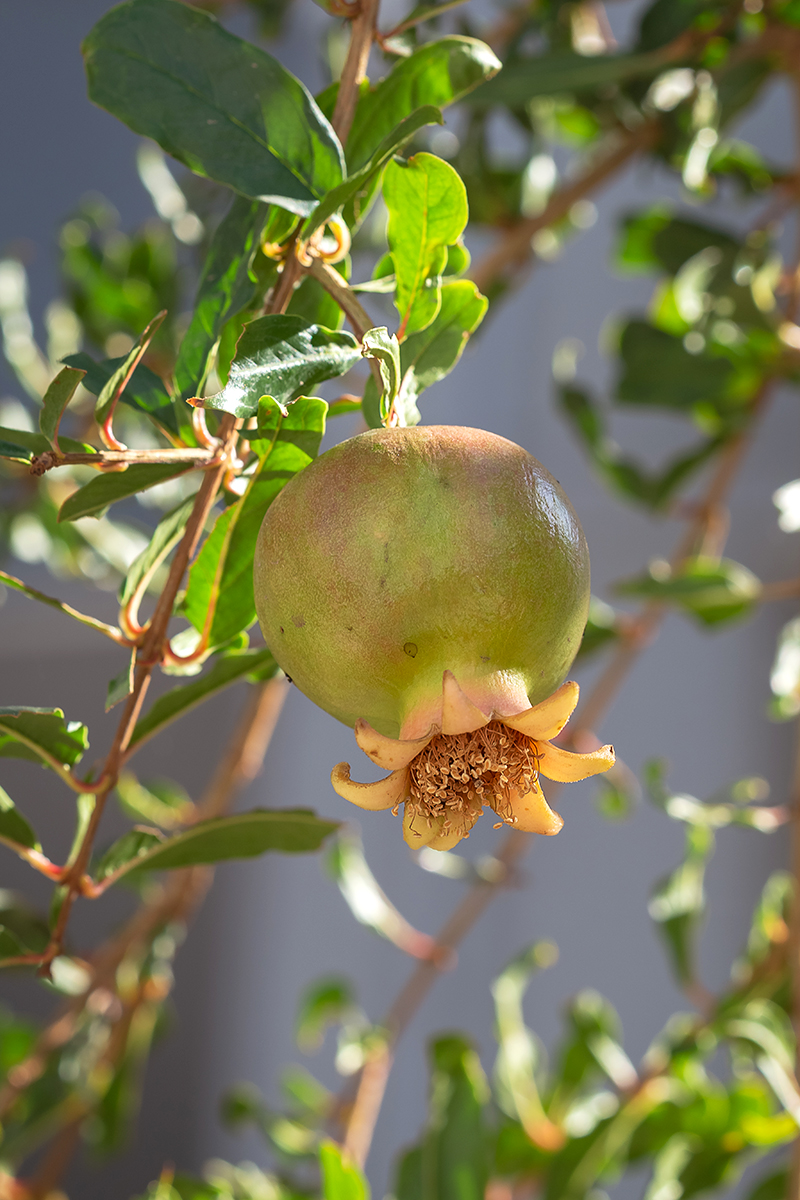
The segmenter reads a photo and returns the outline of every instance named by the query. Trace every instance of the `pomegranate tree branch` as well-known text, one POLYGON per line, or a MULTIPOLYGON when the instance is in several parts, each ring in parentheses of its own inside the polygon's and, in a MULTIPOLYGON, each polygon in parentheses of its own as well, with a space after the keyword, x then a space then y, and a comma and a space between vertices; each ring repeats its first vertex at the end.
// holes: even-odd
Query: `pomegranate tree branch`
POLYGON ((379 0, 361 0, 360 10, 352 21, 349 49, 342 73, 331 123, 342 144, 346 143, 354 117, 361 83, 366 77, 369 56, 374 37, 379 5, 379 0))
POLYGON ((212 463, 219 454, 219 448, 180 447, 167 449, 111 450, 92 452, 65 452, 47 451, 32 458, 30 465, 30 475, 41 476, 51 469, 67 465, 87 465, 101 468, 109 466, 150 463, 182 463, 204 465, 212 463))

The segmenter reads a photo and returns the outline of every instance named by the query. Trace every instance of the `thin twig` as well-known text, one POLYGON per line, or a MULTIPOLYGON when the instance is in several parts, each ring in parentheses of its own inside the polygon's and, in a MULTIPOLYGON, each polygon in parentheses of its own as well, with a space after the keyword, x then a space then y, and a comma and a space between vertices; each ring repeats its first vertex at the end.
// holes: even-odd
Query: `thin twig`
MULTIPOLYGON (((364 334, 370 329, 374 327, 374 323, 353 292, 339 274, 330 265, 315 257, 307 271, 330 293, 344 313, 359 341, 363 339, 364 334)), ((384 386, 377 360, 369 357, 368 362, 380 396, 383 391, 384 386)))
POLYGON ((366 77, 369 56, 374 37, 379 4, 379 0, 362 0, 359 14, 352 20, 350 44, 342 73, 333 115, 331 123, 342 144, 346 143, 355 113, 361 83, 366 77))
POLYGON ((111 450, 92 452, 65 452, 47 451, 32 458, 29 469, 31 475, 40 476, 52 469, 68 465, 86 465, 100 468, 112 466, 152 463, 211 463, 219 454, 219 447, 211 448, 182 447, 169 449, 111 450))

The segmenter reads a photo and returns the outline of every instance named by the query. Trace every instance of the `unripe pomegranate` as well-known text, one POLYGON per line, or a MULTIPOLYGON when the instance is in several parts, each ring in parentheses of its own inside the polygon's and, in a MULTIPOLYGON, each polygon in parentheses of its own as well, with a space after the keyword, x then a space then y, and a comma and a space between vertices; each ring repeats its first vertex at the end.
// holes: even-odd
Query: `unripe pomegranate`
MULTIPOLYGON (((443 848, 467 833, 485 802, 512 825, 556 833, 561 821, 548 809, 537 783, 540 766, 547 775, 541 745, 562 728, 578 697, 575 684, 556 693, 579 647, 589 601, 589 555, 577 516, 557 483, 533 456, 507 439, 473 428, 423 426, 372 430, 332 448, 290 481, 268 510, 259 535, 255 559, 255 600, 264 636, 281 667, 313 702, 355 729, 358 742, 375 761, 396 769, 385 782, 367 787, 351 783, 342 763, 334 773, 334 787, 364 807, 394 807, 406 800, 406 840, 443 848), (517 800, 536 798, 535 812, 520 826, 517 800), (545 720, 514 729, 510 722, 543 709, 545 720), (442 796, 424 791, 433 777, 442 796), (561 695, 555 719, 548 703, 561 695)), ((592 760, 592 771, 607 769, 614 757, 576 756, 549 748, 563 758, 592 760)))

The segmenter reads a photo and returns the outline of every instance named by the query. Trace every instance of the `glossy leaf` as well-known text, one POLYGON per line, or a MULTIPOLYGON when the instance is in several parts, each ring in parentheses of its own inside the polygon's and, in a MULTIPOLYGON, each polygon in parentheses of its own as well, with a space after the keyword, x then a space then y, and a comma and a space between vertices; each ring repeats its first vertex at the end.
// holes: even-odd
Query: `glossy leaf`
POLYGON ((255 291, 255 283, 251 268, 267 213, 266 207, 262 203, 235 196, 233 202, 214 233, 201 274, 191 321, 181 343, 174 372, 176 394, 183 400, 201 394, 211 365, 213 354, 225 323, 249 304, 255 291))
POLYGON ((615 589, 622 595, 640 596, 675 604, 697 617, 702 624, 709 627, 723 624, 749 615, 758 601, 761 585, 757 578, 745 567, 730 560, 720 560, 697 557, 686 561, 674 571, 661 561, 654 563, 648 575, 618 584, 615 589))
POLYGON ((253 584, 253 560, 258 532, 267 509, 284 485, 316 456, 325 428, 327 404, 317 397, 301 397, 292 403, 285 415, 274 401, 266 397, 259 409, 259 426, 251 441, 251 446, 259 456, 259 465, 250 478, 245 495, 221 513, 191 568, 184 607, 185 614, 199 632, 209 629, 208 645, 218 645, 252 625, 256 618, 253 584))
POLYGON ((33 830, 27 821, 19 812, 11 799, 2 787, 0 787, 0 839, 29 849, 40 850, 41 846, 33 830))
POLYGON ((394 160, 386 167, 383 183, 383 195, 389 211, 387 236, 395 271, 395 303, 401 318, 399 337, 422 329, 433 321, 441 305, 441 278, 447 259, 447 247, 459 241, 468 218, 466 190, 457 172, 445 161, 425 152, 421 152, 408 159, 404 165, 394 160))
POLYGON ((157 838, 146 845, 131 839, 127 844, 133 854, 106 874, 115 881, 132 870, 158 870, 217 863, 221 861, 255 857, 269 851, 284 853, 304 853, 317 851, 323 842, 338 826, 336 822, 324 821, 307 809, 256 810, 199 822, 183 832, 165 840, 157 838))
POLYGON ((83 380, 86 372, 66 365, 52 381, 43 398, 43 405, 39 417, 39 425, 41 433, 54 447, 58 449, 58 430, 63 414, 74 395, 79 383, 83 380))
POLYGON ((212 667, 191 683, 177 686, 158 698, 144 716, 136 723, 131 739, 131 746, 145 740, 169 723, 188 712, 211 695, 242 679, 266 680, 277 672, 277 665, 267 649, 236 651, 216 659, 212 667))
POLYGON ((194 469, 194 463, 177 463, 135 464, 120 472, 108 472, 100 474, 72 493, 62 505, 58 514, 58 521, 71 521, 86 516, 101 515, 109 505, 194 469))
POLYGON ((272 396, 278 404, 285 406, 305 391, 310 391, 320 382, 345 373, 360 359, 360 350, 352 334, 310 324, 298 316, 268 315, 248 323, 239 341, 226 385, 221 392, 203 401, 203 407, 227 411, 238 417, 249 417, 256 414, 261 396, 272 396))
POLYGON ((348 167, 351 172, 357 171, 367 163, 381 143, 401 121, 423 106, 431 105, 442 108, 463 97, 498 71, 501 64, 489 47, 476 39, 457 36, 445 36, 418 48, 409 57, 396 60, 390 73, 373 88, 365 92, 359 100, 346 146, 348 167))
MULTIPOLYGON (((178 434, 179 429, 172 401, 160 377, 143 363, 138 363, 127 385, 120 395, 121 402, 146 415, 166 433, 173 437, 178 434)), ((90 393, 99 396, 110 380, 125 362, 125 358, 110 359, 97 363, 84 351, 64 357, 64 362, 87 373, 82 384, 90 393)), ((61 437, 62 450, 68 448, 61 437)))
POLYGON ((254 199, 274 203, 306 216, 325 193, 342 181, 343 159, 338 139, 305 87, 270 55, 225 31, 212 17, 172 0, 129 0, 102 17, 83 44, 91 100, 116 115, 138 133, 151 138, 196 173, 212 179, 254 199))
POLYGON ((431 105, 425 105, 403 119, 383 140, 362 168, 350 175, 324 198, 303 225, 302 237, 307 238, 333 215, 347 204, 354 206, 354 216, 357 221, 361 213, 361 201, 370 194, 375 179, 396 152, 404 145, 423 127, 430 124, 443 124, 443 118, 439 109, 431 105))
POLYGON ((89 745, 87 727, 78 722, 66 722, 62 710, 58 708, 2 707, 0 711, 0 756, 21 758, 66 770, 76 765, 89 745))
POLYGON ((580 94, 611 85, 656 75, 661 68, 662 59, 658 56, 647 54, 615 54, 586 55, 561 50, 530 58, 517 58, 506 64, 498 75, 484 86, 470 101, 472 105, 483 108, 503 105, 517 109, 536 97, 572 93, 580 94))
POLYGON ((323 1140, 320 1145, 319 1153, 322 1177, 324 1200, 369 1200, 371 1193, 366 1179, 358 1167, 343 1148, 331 1140, 323 1140))
POLYGON ((165 515, 156 527, 147 546, 131 563, 120 591, 120 602, 124 607, 138 590, 145 584, 159 565, 176 545, 182 536, 194 503, 194 497, 191 497, 165 515))

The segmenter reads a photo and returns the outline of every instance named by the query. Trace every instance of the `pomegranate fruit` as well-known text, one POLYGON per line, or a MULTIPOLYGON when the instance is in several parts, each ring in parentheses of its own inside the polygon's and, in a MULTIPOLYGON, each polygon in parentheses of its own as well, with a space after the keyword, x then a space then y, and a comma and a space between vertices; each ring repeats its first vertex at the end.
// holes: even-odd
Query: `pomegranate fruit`
POLYGON ((333 771, 335 789, 364 808, 394 808, 406 802, 405 835, 410 844, 446 848, 468 832, 485 803, 492 806, 505 823, 545 833, 556 833, 562 821, 548 807, 537 782, 540 771, 552 778, 581 778, 612 765, 611 749, 575 756, 546 744, 563 727, 577 699, 577 685, 558 689, 579 647, 589 602, 589 555, 577 516, 557 483, 535 458, 514 443, 482 430, 450 426, 375 429, 333 447, 289 482, 267 511, 257 542, 254 579, 257 611, 264 636, 280 666, 317 705, 355 729, 361 748, 394 773, 374 786, 354 784, 344 763, 333 771))

